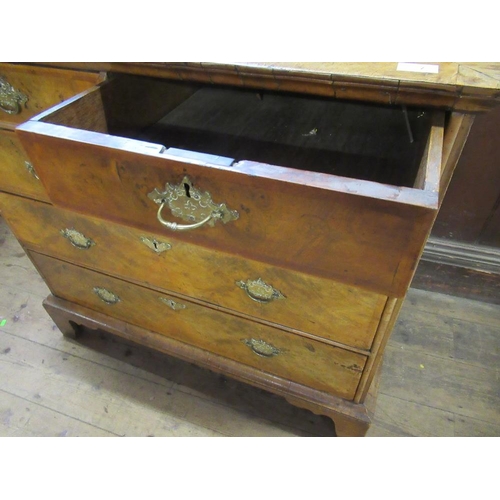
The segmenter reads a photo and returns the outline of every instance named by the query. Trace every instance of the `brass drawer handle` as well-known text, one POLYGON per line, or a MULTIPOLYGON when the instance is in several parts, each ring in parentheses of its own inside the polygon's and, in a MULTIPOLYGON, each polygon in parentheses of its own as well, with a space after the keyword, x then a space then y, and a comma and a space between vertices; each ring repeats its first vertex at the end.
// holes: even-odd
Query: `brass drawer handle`
POLYGON ((176 311, 181 310, 186 308, 186 306, 185 305, 174 301, 175 300, 168 299, 164 297, 159 297, 159 300, 168 306, 173 310, 176 311))
POLYGON ((33 166, 29 161, 25 161, 25 166, 28 172, 37 180, 39 180, 39 178, 33 166))
POLYGON ((274 300, 284 299, 286 298, 281 292, 265 282, 260 278, 256 279, 258 280, 237 281, 236 285, 245 291, 246 293, 251 299, 260 303, 268 303, 274 300))
POLYGON ((217 204, 212 201, 211 195, 207 192, 204 193, 193 187, 192 183, 187 176, 183 178, 180 184, 174 186, 167 183, 163 192, 155 188, 148 196, 152 200, 160 206, 157 212, 157 218, 160 223, 172 231, 186 231, 195 229, 203 226, 207 224, 212 227, 218 219, 224 223, 240 218, 238 212, 227 208, 225 204, 217 204), (185 221, 190 222, 190 224, 179 224, 176 222, 169 222, 162 217, 162 212, 166 205, 171 211, 172 215, 176 216, 185 221))
POLYGON ((120 299, 117 295, 110 291, 104 288, 100 287, 94 287, 93 292, 104 302, 109 305, 113 305, 119 302, 120 302, 120 299))
POLYGON ((165 202, 161 204, 159 209, 157 213, 157 217, 160 223, 173 231, 185 231, 195 229, 200 227, 211 221, 213 218, 213 214, 211 214, 201 221, 193 224, 185 225, 179 224, 175 222, 170 222, 163 219, 161 213, 165 205, 165 202))
POLYGON ((0 77, 0 109, 8 114, 15 115, 20 113, 23 105, 25 105, 28 100, 27 96, 14 88, 4 78, 0 77))
POLYGON ((69 229, 67 228, 59 231, 62 235, 62 236, 68 239, 72 245, 79 249, 83 249, 84 250, 88 249, 96 244, 92 239, 88 238, 84 235, 74 229, 69 229))
POLYGON ((279 355, 282 351, 270 344, 262 340, 258 339, 259 340, 253 339, 243 339, 244 344, 251 348, 253 352, 257 355, 268 358, 273 357, 279 355))
POLYGON ((159 254, 172 248, 172 245, 168 243, 159 241, 154 238, 147 237, 143 236, 140 237, 141 242, 145 244, 145 245, 156 253, 159 254))

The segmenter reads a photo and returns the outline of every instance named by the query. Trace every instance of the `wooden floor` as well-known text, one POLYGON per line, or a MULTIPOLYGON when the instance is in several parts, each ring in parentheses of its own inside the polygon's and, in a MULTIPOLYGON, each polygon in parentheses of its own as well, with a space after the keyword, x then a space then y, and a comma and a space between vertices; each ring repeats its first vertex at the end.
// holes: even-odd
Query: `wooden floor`
MULTIPOLYGON (((107 334, 96 332, 85 335, 77 342, 63 338, 40 304, 49 291, 0 217, 0 436, 334 436, 334 427, 328 419, 294 407, 280 398, 194 366, 116 339, 107 334)), ((386 352, 375 421, 368 436, 500 436, 500 306, 411 289, 386 352)))

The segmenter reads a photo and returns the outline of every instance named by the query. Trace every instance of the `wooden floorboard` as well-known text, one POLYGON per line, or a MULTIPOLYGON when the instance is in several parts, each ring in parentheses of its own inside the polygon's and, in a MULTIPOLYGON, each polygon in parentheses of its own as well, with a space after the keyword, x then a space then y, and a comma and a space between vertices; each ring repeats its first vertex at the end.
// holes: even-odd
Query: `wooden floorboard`
MULTIPOLYGON (((173 358, 123 341, 103 332, 89 332, 76 342, 62 337, 40 303, 49 291, 4 223, 0 218, 0 412, 0 436, 202 436, 211 437, 234 436, 334 436, 333 425, 328 419, 290 405, 281 398, 173 358)), ((424 291, 411 289, 386 351, 375 418, 367 436, 375 437, 438 436, 500 436, 500 306, 424 291)))

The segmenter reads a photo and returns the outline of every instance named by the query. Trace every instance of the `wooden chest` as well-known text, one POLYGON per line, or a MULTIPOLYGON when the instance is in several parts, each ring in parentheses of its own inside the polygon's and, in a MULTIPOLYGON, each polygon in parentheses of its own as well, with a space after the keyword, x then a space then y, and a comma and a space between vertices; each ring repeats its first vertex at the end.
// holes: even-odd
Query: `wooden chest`
POLYGON ((465 91, 418 82, 404 88, 399 81, 373 82, 337 81, 321 67, 314 72, 291 67, 283 71, 258 65, 76 64, 60 69, 52 66, 1 64, 0 211, 52 291, 44 307, 65 335, 77 335, 78 325, 100 328, 284 396, 292 403, 332 417, 338 435, 363 435, 368 428, 383 352, 472 122, 472 113, 495 102, 495 90, 465 91))

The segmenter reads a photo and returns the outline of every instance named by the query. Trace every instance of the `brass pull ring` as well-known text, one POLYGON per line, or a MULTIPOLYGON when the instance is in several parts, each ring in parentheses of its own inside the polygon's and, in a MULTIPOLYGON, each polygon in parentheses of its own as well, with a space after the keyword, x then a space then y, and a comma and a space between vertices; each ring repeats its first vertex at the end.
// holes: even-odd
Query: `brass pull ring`
POLYGON ((0 77, 0 109, 8 114, 15 115, 19 114, 22 110, 22 106, 28 101, 28 97, 24 94, 18 91, 7 82, 4 78, 0 77))
POLYGON ((148 194, 149 198, 159 205, 157 216, 158 221, 164 226, 173 231, 186 231, 195 229, 207 225, 212 227, 218 222, 226 223, 238 219, 239 215, 237 211, 228 209, 225 203, 215 203, 212 199, 210 193, 201 191, 194 187, 190 179, 186 175, 178 185, 165 184, 165 188, 162 192, 156 188, 148 194), (180 224, 176 222, 169 222, 162 217, 162 212, 165 207, 169 208, 173 216, 178 217, 189 224, 180 224))
POLYGON ((167 221, 162 217, 161 213, 164 207, 168 203, 162 202, 158 210, 157 215, 158 221, 169 229, 173 231, 186 231, 195 229, 200 227, 204 225, 209 222, 213 218, 218 218, 216 213, 212 213, 207 217, 201 221, 196 223, 184 225, 185 224, 179 224, 176 222, 171 222, 167 221))

